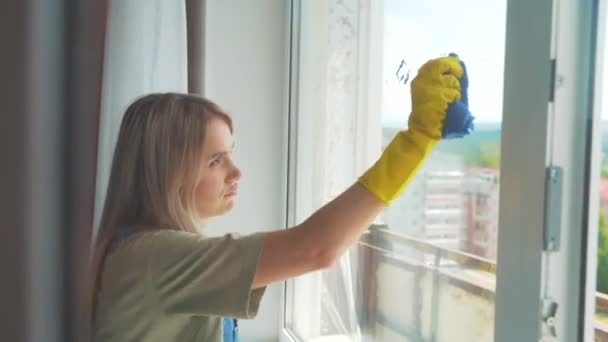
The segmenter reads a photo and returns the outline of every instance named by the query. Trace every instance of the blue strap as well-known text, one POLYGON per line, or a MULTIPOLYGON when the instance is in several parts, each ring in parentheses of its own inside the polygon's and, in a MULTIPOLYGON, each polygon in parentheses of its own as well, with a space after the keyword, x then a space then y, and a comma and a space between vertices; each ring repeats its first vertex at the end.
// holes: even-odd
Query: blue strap
POLYGON ((139 233, 143 232, 142 228, 136 227, 128 227, 120 230, 116 232, 113 236, 109 246, 108 249, 110 251, 114 250, 118 245, 118 244, 139 233))
POLYGON ((116 233, 114 237, 115 241, 123 241, 141 232, 142 231, 140 228, 136 227, 129 227, 121 230, 116 233))
POLYGON ((226 342, 239 342, 238 325, 238 320, 233 318, 227 318, 227 317, 223 319, 223 341, 226 342))

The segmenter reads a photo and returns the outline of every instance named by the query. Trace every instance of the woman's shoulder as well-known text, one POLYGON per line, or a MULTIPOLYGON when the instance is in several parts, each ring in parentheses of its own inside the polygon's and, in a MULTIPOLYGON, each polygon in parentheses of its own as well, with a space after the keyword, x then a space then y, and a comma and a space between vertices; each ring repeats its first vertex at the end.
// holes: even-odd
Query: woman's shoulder
POLYGON ((149 231, 142 233, 140 237, 134 241, 134 248, 159 249, 163 254, 178 251, 182 252, 193 249, 198 250, 208 248, 214 246, 228 244, 240 240, 242 236, 234 233, 230 233, 220 236, 215 236, 211 237, 202 233, 167 229, 149 231))
POLYGON ((167 229, 163 229, 161 230, 155 230, 143 232, 133 239, 133 247, 137 249, 146 249, 169 248, 173 246, 185 247, 189 245, 194 245, 202 243, 207 237, 199 233, 175 230, 167 229))
POLYGON ((121 246, 123 255, 131 255, 135 257, 146 257, 155 260, 165 260, 169 263, 183 258, 200 256, 203 254, 210 256, 217 254, 222 255, 229 253, 234 250, 246 249, 251 245, 259 245, 263 234, 259 233, 248 235, 241 235, 233 233, 210 237, 202 233, 165 229, 160 230, 152 230, 143 232, 132 237, 121 246))
POLYGON ((203 238, 198 234, 182 231, 165 229, 159 230, 146 229, 130 230, 128 234, 124 234, 116 238, 110 250, 110 255, 128 255, 135 256, 145 254, 145 252, 154 250, 160 246, 175 245, 189 243, 189 241, 196 241, 203 238))
POLYGON ((198 250, 203 250, 219 248, 224 248, 228 246, 247 244, 247 242, 256 236, 262 235, 262 233, 258 233, 246 235, 242 235, 237 233, 228 233, 216 236, 208 236, 203 233, 171 230, 165 230, 161 231, 151 232, 146 236, 142 237, 142 241, 146 241, 147 244, 157 246, 157 248, 165 248, 174 249, 171 247, 177 247, 183 251, 191 249, 198 250))
POLYGON ((196 240, 204 238, 203 234, 198 233, 172 229, 160 229, 156 230, 153 230, 143 233, 145 238, 152 240, 192 240, 192 239, 196 240))

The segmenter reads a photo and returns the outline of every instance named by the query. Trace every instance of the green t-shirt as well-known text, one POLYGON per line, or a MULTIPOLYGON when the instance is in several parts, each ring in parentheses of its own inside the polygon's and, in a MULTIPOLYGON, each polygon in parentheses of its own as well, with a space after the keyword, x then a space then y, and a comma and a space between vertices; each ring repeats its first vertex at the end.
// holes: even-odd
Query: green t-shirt
POLYGON ((167 230, 138 234, 122 242, 107 256, 102 275, 94 333, 94 342, 119 342, 135 341, 150 342, 195 341, 222 342, 223 317, 229 317, 249 319, 255 317, 265 288, 251 290, 264 237, 263 233, 239 237, 231 234, 211 238, 191 233, 167 230))

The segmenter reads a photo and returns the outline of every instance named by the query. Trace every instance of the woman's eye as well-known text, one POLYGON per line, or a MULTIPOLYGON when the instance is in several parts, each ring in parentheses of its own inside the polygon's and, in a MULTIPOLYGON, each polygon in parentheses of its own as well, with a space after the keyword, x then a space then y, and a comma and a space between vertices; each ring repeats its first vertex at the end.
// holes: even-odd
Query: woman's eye
POLYGON ((220 160, 221 159, 214 159, 216 160, 212 160, 209 165, 211 166, 215 166, 215 165, 219 164, 220 160))

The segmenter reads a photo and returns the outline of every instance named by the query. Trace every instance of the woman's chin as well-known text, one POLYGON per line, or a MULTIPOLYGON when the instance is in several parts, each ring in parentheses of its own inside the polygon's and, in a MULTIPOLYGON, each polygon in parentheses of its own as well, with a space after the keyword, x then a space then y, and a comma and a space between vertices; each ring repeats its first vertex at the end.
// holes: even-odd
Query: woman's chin
POLYGON ((226 213, 230 211, 234 208, 236 197, 237 196, 233 196, 225 198, 225 203, 223 207, 223 213, 226 213))
POLYGON ((222 202, 223 203, 218 203, 213 210, 207 210, 203 213, 201 215, 203 219, 208 219, 220 216, 225 214, 229 212, 234 208, 235 202, 235 197, 230 197, 232 198, 224 198, 222 202))

